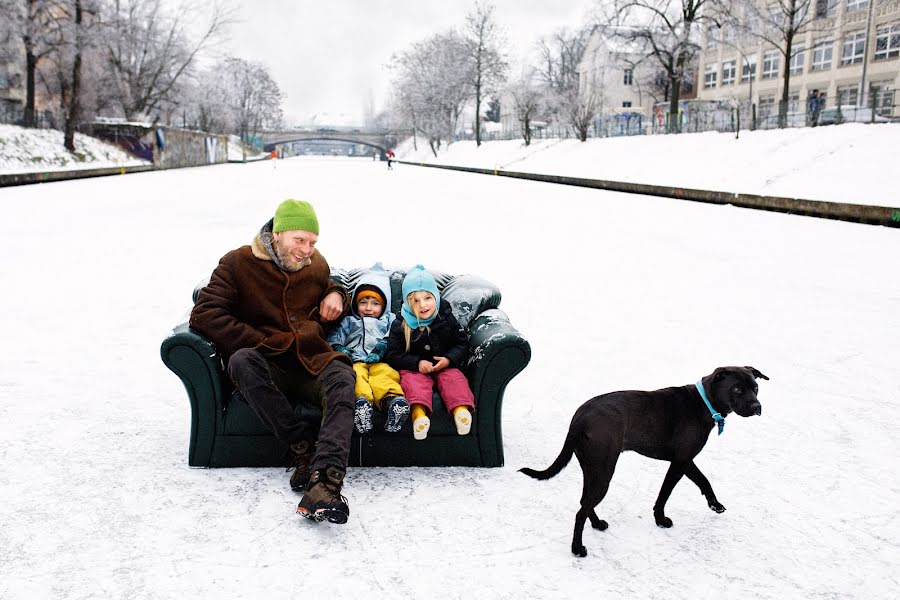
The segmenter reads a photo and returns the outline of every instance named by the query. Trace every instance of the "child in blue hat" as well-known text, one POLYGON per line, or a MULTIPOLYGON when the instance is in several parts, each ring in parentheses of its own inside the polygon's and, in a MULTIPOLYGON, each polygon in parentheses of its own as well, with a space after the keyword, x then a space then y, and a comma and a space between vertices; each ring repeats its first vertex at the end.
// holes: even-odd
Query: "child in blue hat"
POLYGON ((459 368, 463 364, 468 348, 467 333, 452 314, 450 304, 441 298, 435 280, 422 265, 418 265, 408 272, 402 283, 403 304, 401 310, 401 318, 392 323, 384 360, 400 372, 400 382, 410 406, 414 437, 418 440, 426 439, 430 425, 433 386, 436 382, 447 410, 452 414, 459 435, 467 435, 471 428, 474 397, 465 376, 459 368))

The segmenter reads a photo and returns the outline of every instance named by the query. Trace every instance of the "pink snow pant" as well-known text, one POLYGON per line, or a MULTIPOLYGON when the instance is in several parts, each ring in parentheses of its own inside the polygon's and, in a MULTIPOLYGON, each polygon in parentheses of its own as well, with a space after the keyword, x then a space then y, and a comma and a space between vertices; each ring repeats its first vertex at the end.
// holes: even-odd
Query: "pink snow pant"
POLYGON ((464 374, 457 368, 448 367, 436 373, 426 374, 405 370, 400 370, 401 386, 410 405, 418 404, 423 406, 430 416, 432 409, 432 397, 434 380, 437 382, 438 390, 449 413, 458 406, 466 406, 474 411, 474 397, 464 374))

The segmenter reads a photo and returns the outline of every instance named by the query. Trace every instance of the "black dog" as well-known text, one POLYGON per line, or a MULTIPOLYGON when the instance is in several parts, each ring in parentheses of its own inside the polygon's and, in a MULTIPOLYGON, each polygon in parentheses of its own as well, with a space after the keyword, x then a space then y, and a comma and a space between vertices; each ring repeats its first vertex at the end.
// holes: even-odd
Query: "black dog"
POLYGON ((713 511, 721 514, 726 508, 719 503, 709 482, 693 461, 703 448, 713 427, 720 421, 720 434, 726 415, 733 411, 744 417, 761 414, 762 408, 757 398, 758 387, 754 378, 769 379, 754 367, 720 367, 700 381, 712 408, 722 417, 715 419, 696 385, 666 388, 654 391, 623 391, 604 394, 585 402, 574 415, 561 453, 550 467, 543 471, 524 468, 519 470, 535 479, 546 480, 556 475, 568 464, 574 452, 582 468, 584 481, 580 509, 576 515, 572 547, 573 554, 583 557, 588 554, 582 543, 582 533, 587 518, 594 529, 605 530, 609 524, 598 518, 594 508, 605 498, 620 453, 629 449, 651 458, 669 461, 671 465, 666 474, 653 510, 656 525, 667 528, 673 523, 664 513, 664 507, 674 487, 684 474, 697 485, 713 511))

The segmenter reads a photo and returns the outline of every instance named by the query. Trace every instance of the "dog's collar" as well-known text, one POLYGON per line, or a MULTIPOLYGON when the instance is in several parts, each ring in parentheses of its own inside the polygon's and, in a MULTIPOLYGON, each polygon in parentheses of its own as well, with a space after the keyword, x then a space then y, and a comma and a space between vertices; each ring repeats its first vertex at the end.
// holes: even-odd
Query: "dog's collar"
POLYGON ((715 411, 707 397, 701 381, 697 381, 695 385, 702 399, 711 413, 713 419, 718 427, 718 435, 722 434, 724 429, 725 419, 721 414, 715 411))

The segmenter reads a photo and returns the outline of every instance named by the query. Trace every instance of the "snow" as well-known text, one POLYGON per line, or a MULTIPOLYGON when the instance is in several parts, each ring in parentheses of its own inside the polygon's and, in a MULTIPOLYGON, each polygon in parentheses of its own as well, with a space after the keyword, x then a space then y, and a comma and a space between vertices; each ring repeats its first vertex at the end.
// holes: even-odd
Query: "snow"
POLYGON ((483 143, 477 148, 474 141, 461 141, 444 148, 436 159, 424 140, 419 138, 416 151, 409 139, 396 152, 400 160, 578 177, 711 190, 896 207, 900 207, 898 165, 900 161, 900 124, 852 124, 824 127, 742 131, 737 139, 733 133, 712 132, 695 134, 638 136, 579 140, 534 139, 528 148, 521 139, 483 143))
MULTIPOLYGON (((0 189, 0 279, 3 283, 0 360, 0 598, 65 598, 539 598, 893 598, 900 583, 900 479, 898 475, 900 318, 900 279, 895 276, 900 234, 889 228, 400 165, 389 172, 381 161, 322 158, 221 165, 0 189), (423 264, 440 272, 476 274, 500 286, 503 310, 532 345, 533 361, 506 389, 503 419, 505 468, 350 468, 344 489, 352 513, 346 526, 310 523, 293 514, 298 500, 283 469, 191 469, 186 465, 190 413, 185 389, 159 359, 159 343, 186 314, 194 285, 210 273, 226 250, 246 244, 285 196, 312 200, 321 224, 320 249, 334 267, 423 264), (760 382, 761 418, 729 416, 724 435, 711 437, 697 461, 728 511, 715 515, 690 481, 680 482, 666 508, 674 528, 656 528, 651 510, 667 465, 632 453, 622 455, 607 498, 597 507, 609 530, 585 530, 586 559, 572 557, 569 548, 582 475, 575 460, 557 477, 541 483, 516 472, 521 467, 545 468, 557 456, 574 409, 592 396, 614 390, 689 385, 719 365, 753 365, 772 379, 760 382)), ((713 135, 708 144, 669 157, 702 186, 718 187, 720 164, 713 135)), ((822 191, 819 168, 802 153, 785 152, 781 169, 799 186, 822 191)), ((587 156, 564 142, 543 150, 544 161, 605 175, 587 156)), ((869 198, 891 198, 897 189, 893 171, 855 181, 869 198)), ((876 149, 856 148, 869 157, 894 152, 895 142, 876 149)), ((847 125, 826 130, 839 138, 859 130, 847 125)), ((842 144, 812 130, 825 150, 842 144)), ((759 156, 731 157, 737 165, 764 162, 759 156)), ((479 161, 460 144, 459 160, 479 161)), ((752 147, 744 134, 735 149, 752 147)))
POLYGON ((75 153, 71 154, 63 147, 64 135, 62 131, 47 129, 28 129, 12 125, 0 124, 0 174, 88 169, 142 165, 151 163, 136 158, 114 145, 79 133, 75 134, 75 153))

